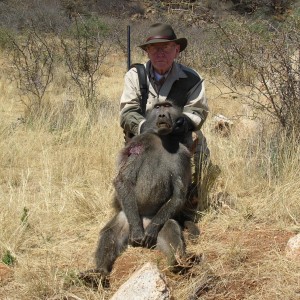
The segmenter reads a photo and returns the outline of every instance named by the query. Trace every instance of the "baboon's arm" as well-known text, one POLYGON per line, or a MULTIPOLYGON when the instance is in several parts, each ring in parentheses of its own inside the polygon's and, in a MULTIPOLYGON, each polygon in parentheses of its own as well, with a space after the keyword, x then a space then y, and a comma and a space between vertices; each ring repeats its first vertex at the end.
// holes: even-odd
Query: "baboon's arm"
POLYGON ((120 179, 119 181, 118 178, 115 182, 116 192, 117 190, 117 196, 120 201, 121 207, 125 214, 127 218, 129 225, 129 242, 133 245, 141 245, 144 236, 144 232, 142 220, 139 214, 136 197, 135 193, 132 188, 132 186, 128 186, 120 179))

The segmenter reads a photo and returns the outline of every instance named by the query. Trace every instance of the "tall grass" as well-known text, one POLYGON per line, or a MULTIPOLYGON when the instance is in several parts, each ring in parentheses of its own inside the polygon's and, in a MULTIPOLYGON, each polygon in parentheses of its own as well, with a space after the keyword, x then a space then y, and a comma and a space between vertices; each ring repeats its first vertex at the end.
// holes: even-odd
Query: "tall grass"
MULTIPOLYGON (((123 83, 124 65, 112 58, 112 67, 102 78, 97 87, 101 96, 96 110, 91 113, 79 101, 79 93, 74 90, 66 92, 70 84, 61 68, 47 95, 45 104, 38 113, 30 112, 25 121, 18 122, 17 118, 24 115, 15 101, 17 92, 14 82, 8 84, 5 74, 0 77, 1 122, 0 127, 0 228, 0 259, 9 252, 14 259, 10 267, 13 271, 14 277, 0 286, 0 294, 6 299, 63 299, 75 297, 83 299, 109 299, 116 286, 107 291, 101 289, 94 291, 82 285, 76 278, 77 272, 93 267, 93 254, 96 244, 99 230, 111 216, 110 200, 113 194, 112 181, 115 171, 115 159, 123 143, 122 131, 119 127, 118 106, 123 83)), ((220 92, 207 79, 207 93, 210 97, 211 113, 204 129, 211 150, 213 163, 218 164, 222 172, 211 194, 212 200, 219 192, 224 196, 222 201, 204 215, 200 222, 200 227, 203 233, 196 244, 187 243, 190 252, 204 253, 204 263, 194 267, 194 276, 169 277, 176 299, 187 299, 203 281, 210 282, 217 299, 285 299, 286 294, 291 300, 299 281, 297 268, 284 258, 283 246, 292 229, 299 230, 300 211, 299 196, 300 150, 298 142, 289 140, 267 128, 267 120, 262 125, 264 130, 252 132, 246 127, 242 134, 238 131, 240 126, 237 120, 229 138, 222 137, 213 131, 212 119, 213 113, 221 113, 233 118, 241 114, 242 107, 229 97, 213 97, 220 92), (251 286, 250 282, 257 287, 238 295, 237 286, 251 286), (268 233, 259 243, 256 231, 268 233), (276 244, 273 239, 276 234, 282 239, 276 244)))
MULTIPOLYGON (((99 110, 94 112, 94 120, 91 124, 90 113, 77 101, 74 94, 74 108, 70 111, 65 111, 60 103, 64 103, 65 93, 56 91, 55 101, 52 106, 43 106, 44 111, 26 116, 26 123, 15 122, 19 116, 14 110, 14 105, 10 102, 17 90, 10 87, 8 93, 5 89, 5 85, 1 84, 2 117, 4 121, 1 125, 0 152, 1 167, 0 174, 0 202, 1 212, 0 221, 1 227, 0 254, 2 258, 8 249, 16 262, 13 282, 8 283, 8 291, 5 295, 9 298, 36 299, 47 298, 59 293, 63 287, 65 278, 71 270, 85 269, 85 265, 93 265, 93 252, 97 238, 97 233, 110 214, 110 201, 113 192, 111 182, 114 175, 116 154, 122 143, 122 133, 119 128, 118 115, 118 100, 115 96, 116 90, 105 91, 99 102, 99 110)), ((52 99, 49 94, 49 104, 52 99)))

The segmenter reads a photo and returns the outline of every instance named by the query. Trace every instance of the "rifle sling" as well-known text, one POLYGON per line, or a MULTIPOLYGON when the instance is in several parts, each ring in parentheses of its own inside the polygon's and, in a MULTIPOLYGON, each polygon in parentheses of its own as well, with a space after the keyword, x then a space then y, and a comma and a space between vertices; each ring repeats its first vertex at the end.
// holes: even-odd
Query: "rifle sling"
POLYGON ((129 67, 131 68, 135 67, 137 71, 138 75, 140 89, 141 95, 141 101, 140 105, 141 105, 142 114, 145 115, 146 110, 146 106, 148 97, 148 89, 147 78, 146 69, 144 65, 140 63, 137 63, 133 64, 129 67))

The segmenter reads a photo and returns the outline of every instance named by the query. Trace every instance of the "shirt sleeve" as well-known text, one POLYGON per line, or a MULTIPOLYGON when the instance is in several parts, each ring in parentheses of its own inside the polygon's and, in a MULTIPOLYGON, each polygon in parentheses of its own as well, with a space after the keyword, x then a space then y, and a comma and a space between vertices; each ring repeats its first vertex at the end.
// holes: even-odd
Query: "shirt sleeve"
POLYGON ((141 125, 145 120, 144 115, 143 117, 140 104, 141 94, 139 88, 138 75, 136 69, 132 68, 125 75, 124 83, 124 87, 120 102, 120 125, 125 131, 133 133, 135 135, 139 134, 141 125))
POLYGON ((191 120, 194 126, 194 131, 200 130, 207 117, 209 109, 205 92, 205 88, 203 79, 200 78, 199 82, 195 85, 191 89, 189 92, 188 100, 186 105, 184 107, 183 113, 191 120))

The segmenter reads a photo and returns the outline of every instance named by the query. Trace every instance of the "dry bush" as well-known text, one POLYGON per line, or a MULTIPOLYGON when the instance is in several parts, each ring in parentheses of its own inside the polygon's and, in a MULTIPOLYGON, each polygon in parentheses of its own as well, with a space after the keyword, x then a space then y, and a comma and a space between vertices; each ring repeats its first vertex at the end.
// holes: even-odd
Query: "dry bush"
POLYGON ((45 32, 51 32, 53 28, 58 29, 64 28, 69 21, 66 14, 64 12, 61 3, 61 1, 57 0, 15 0, 9 1, 5 0, 0 2, 0 24, 4 27, 17 31, 21 31, 29 26, 33 23, 36 27, 45 32))
POLYGON ((270 13, 277 14, 284 14, 289 8, 293 2, 296 2, 293 0, 264 0, 260 1, 256 0, 232 0, 235 9, 241 13, 253 13, 262 11, 266 11, 270 13))
POLYGON ((60 38, 63 51, 63 55, 70 74, 72 79, 79 89, 86 108, 93 110, 97 109, 96 104, 97 99, 96 88, 96 84, 100 79, 102 74, 99 71, 104 59, 111 53, 111 45, 104 42, 105 38, 105 32, 107 29, 103 23, 97 19, 89 19, 86 21, 81 18, 75 18, 74 34, 71 38, 62 36, 60 38))
MULTIPOLYGON (((99 118, 98 112, 107 104, 100 92, 98 84, 102 76, 106 76, 112 68, 108 58, 112 51, 112 44, 116 35, 111 32, 110 38, 106 38, 110 29, 98 18, 83 18, 78 16, 73 23, 58 36, 53 32, 48 35, 41 33, 34 23, 21 37, 8 36, 12 51, 9 55, 12 67, 10 75, 18 84, 20 100, 26 107, 24 122, 31 125, 42 120, 49 120, 49 130, 57 130, 70 125, 73 118, 74 107, 82 106, 89 115, 89 123, 97 122, 99 118), (61 85, 65 84, 64 88, 70 93, 60 104, 54 99, 49 99, 49 90, 56 91, 56 84, 61 85), (79 91, 81 98, 69 96, 76 91, 76 86, 79 91), (66 74, 65 79, 59 74, 58 69, 66 74), (68 83, 70 78, 75 82, 75 87, 68 83), (67 69, 63 68, 64 63, 67 69)), ((114 55, 118 55, 118 47, 114 55)))
POLYGON ((292 18, 279 28, 271 27, 271 24, 266 24, 262 22, 242 22, 234 20, 228 20, 224 23, 218 25, 215 32, 216 36, 212 44, 203 51, 211 65, 210 69, 218 69, 226 77, 226 81, 221 82, 229 88, 230 92, 256 110, 270 116, 287 133, 299 135, 300 131, 300 120, 298 115, 300 94, 299 85, 299 67, 300 63, 299 58, 299 48, 300 48, 298 31, 299 21, 297 18, 292 18), (213 55, 207 52, 214 47, 213 55), (238 89, 243 88, 243 93, 238 89))
POLYGON ((14 79, 18 84, 18 87, 22 95, 26 97, 24 101, 21 97, 21 100, 30 112, 31 109, 39 110, 42 104, 44 96, 49 85, 53 79, 54 51, 52 42, 47 40, 41 34, 37 32, 36 28, 32 26, 25 35, 25 36, 18 40, 10 36, 11 40, 10 44, 12 48, 11 59, 11 63, 14 70, 11 74, 14 79))

